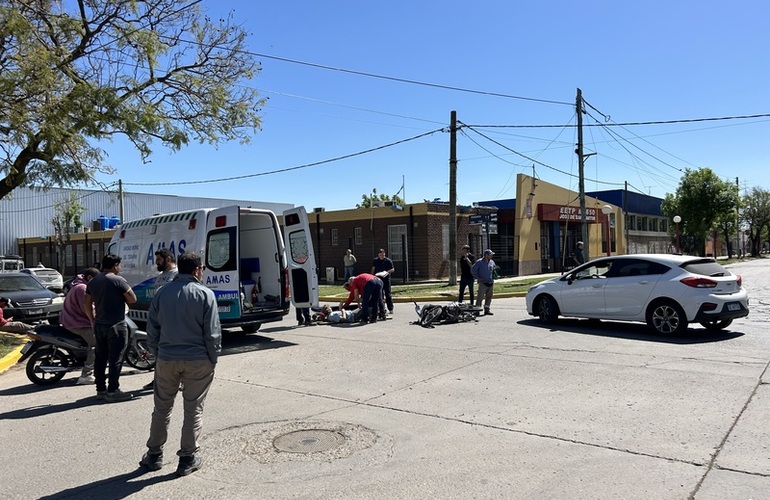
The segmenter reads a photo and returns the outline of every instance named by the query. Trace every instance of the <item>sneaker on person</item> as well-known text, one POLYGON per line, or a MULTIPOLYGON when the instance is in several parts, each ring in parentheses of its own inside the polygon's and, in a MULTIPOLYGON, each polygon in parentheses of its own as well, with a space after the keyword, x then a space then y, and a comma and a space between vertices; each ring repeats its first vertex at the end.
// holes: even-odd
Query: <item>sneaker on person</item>
POLYGON ((113 392, 107 392, 105 398, 106 401, 111 403, 114 402, 120 402, 127 401, 133 398, 133 394, 124 392, 119 389, 113 392))
POLYGON ((494 315, 489 309, 485 309, 484 314, 484 316, 490 316, 494 315))
POLYGON ((96 399, 99 400, 104 400, 106 399, 107 391, 105 390, 97 390, 96 393, 96 399))
POLYGON ((185 457, 180 457, 178 466, 176 472, 177 476, 185 476, 190 474, 200 469, 202 465, 203 459, 199 456, 183 456, 185 457))
POLYGON ((161 469, 163 465, 163 454, 161 453, 153 454, 148 452, 145 453, 140 462, 139 465, 144 467, 151 471, 156 471, 161 469))
POLYGON ((87 385, 94 384, 95 382, 95 377, 92 375, 85 375, 87 376, 83 376, 79 377, 76 383, 78 385, 87 385))

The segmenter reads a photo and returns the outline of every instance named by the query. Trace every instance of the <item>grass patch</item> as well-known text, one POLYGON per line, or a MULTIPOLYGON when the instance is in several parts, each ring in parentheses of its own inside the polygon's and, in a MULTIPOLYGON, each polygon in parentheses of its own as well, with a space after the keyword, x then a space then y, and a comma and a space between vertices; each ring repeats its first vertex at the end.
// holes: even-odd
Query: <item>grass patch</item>
POLYGON ((0 332, 0 358, 2 358, 9 353, 19 346, 25 344, 28 339, 25 335, 18 335, 10 333, 0 332))
MULTIPOLYGON (((433 297, 445 299, 457 296, 459 289, 459 283, 456 285, 450 285, 444 281, 440 283, 424 283, 392 284, 392 296, 399 298, 424 297, 433 297)), ((541 276, 509 281, 499 281, 495 283, 495 293, 526 292, 530 286, 544 280, 541 276)), ((347 298, 348 292, 340 285, 319 285, 319 295, 323 297, 333 297, 343 299, 347 298)))

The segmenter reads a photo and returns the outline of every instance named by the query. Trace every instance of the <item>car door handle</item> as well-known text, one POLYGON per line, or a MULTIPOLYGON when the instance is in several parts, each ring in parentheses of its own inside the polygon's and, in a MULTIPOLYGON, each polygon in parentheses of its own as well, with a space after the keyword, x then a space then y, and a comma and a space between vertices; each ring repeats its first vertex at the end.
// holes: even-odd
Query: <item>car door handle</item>
POLYGON ((651 283, 647 280, 643 280, 638 283, 644 285, 651 283))
POLYGON ((604 287, 604 283, 600 283, 602 284, 596 284, 592 285, 592 288, 602 288, 604 287))

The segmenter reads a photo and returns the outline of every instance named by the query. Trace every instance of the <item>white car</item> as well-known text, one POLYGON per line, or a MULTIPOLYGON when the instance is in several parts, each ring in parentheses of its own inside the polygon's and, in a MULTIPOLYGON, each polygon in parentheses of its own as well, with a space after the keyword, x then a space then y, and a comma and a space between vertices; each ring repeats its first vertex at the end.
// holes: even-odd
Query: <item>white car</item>
POLYGON ((36 267, 34 268, 25 268, 20 270, 20 272, 34 276, 37 280, 47 288, 60 293, 63 289, 63 277, 59 272, 53 269, 42 267, 36 267))
POLYGON ((603 257, 590 261, 558 277, 541 282, 531 287, 526 296, 527 312, 546 323, 554 323, 559 316, 645 322, 660 334, 678 334, 686 331, 689 323, 699 323, 709 330, 720 330, 729 326, 732 320, 749 314, 749 299, 740 276, 733 274, 711 258, 662 254, 637 254, 633 255, 603 257))

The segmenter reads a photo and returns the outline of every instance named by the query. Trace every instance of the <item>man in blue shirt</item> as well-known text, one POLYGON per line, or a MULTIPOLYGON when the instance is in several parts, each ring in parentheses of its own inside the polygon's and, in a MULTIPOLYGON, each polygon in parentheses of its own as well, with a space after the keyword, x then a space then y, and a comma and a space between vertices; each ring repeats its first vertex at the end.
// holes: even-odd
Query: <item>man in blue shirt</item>
POLYGON ((471 269, 472 276, 478 283, 478 292, 476 300, 476 308, 481 307, 482 299, 484 300, 484 316, 490 316, 494 314, 489 310, 493 294, 494 276, 495 263, 492 259, 494 252, 490 249, 486 249, 483 254, 483 257, 475 262, 471 269))

